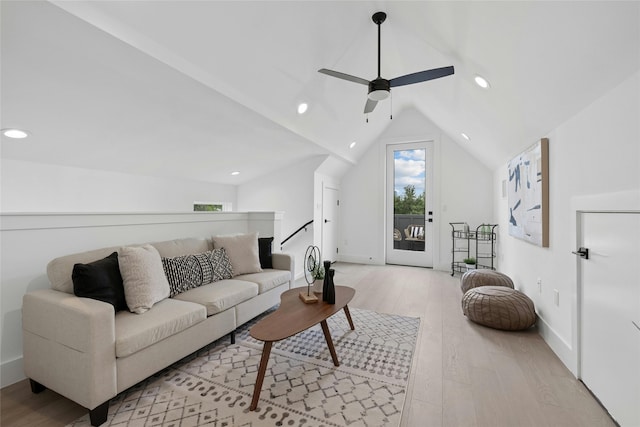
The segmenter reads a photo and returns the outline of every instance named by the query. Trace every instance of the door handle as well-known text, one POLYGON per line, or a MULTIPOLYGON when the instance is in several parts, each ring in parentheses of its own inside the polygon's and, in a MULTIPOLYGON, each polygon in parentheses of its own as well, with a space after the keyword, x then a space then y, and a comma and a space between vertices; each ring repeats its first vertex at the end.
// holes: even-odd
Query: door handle
POLYGON ((327 219, 324 219, 324 223, 327 223, 331 221, 327 219))
POLYGON ((588 260, 589 258, 589 249, 584 247, 581 247, 577 250, 579 251, 572 251, 573 254, 580 256, 580 257, 588 260))

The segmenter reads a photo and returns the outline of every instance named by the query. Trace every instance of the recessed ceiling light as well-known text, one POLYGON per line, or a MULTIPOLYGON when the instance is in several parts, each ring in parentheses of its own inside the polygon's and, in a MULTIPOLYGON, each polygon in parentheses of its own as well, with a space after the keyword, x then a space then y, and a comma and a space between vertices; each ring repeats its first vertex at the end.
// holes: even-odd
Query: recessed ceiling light
POLYGON ((465 140, 470 141, 470 137, 465 133, 463 133, 465 132, 461 133, 461 135, 465 140))
POLYGON ((483 77, 479 75, 476 75, 474 78, 475 83, 482 88, 485 89, 489 88, 490 86, 489 82, 483 77))
POLYGON ((2 129, 2 134, 7 137, 17 139, 21 139, 26 138, 29 134, 28 132, 18 129, 2 129))
POLYGON ((358 142, 354 141, 350 143, 349 148, 351 149, 355 147, 357 143, 358 142))
POLYGON ((303 102, 299 104, 297 110, 299 115, 300 114, 304 114, 307 110, 308 108, 308 104, 303 102))
POLYGON ((240 172, 238 171, 235 171, 231 172, 232 177, 233 176, 236 176, 240 174, 240 172))

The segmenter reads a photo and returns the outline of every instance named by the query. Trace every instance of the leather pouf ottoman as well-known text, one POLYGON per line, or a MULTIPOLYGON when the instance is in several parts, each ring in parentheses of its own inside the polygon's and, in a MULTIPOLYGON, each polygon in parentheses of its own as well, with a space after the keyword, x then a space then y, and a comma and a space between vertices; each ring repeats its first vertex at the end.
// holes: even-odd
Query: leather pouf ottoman
POLYGON ((464 294, 462 301, 462 308, 464 315, 474 322, 489 327, 502 330, 520 330, 529 328, 536 322, 536 316, 533 301, 520 291, 505 286, 484 286, 471 289, 464 294))
POLYGON ((463 294, 467 292, 470 289, 483 286, 501 286, 508 287, 513 289, 514 287, 513 281, 505 274, 493 270, 483 269, 477 269, 465 272, 461 278, 461 289, 463 294))

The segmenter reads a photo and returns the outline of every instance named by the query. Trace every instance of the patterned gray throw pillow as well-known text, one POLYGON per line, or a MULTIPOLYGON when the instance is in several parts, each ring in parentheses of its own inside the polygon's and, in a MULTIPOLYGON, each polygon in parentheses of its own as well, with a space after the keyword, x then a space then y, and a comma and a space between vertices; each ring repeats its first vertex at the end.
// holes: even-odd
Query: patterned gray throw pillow
POLYGON ((220 280, 225 279, 229 279, 233 277, 233 270, 228 256, 225 250, 223 248, 198 254, 192 254, 170 258, 162 258, 162 265, 170 287, 170 298, 188 290, 220 280))
POLYGON ((170 287, 170 296, 172 297, 188 290, 214 281, 213 267, 210 258, 210 252, 204 252, 206 253, 194 254, 170 258, 162 258, 162 265, 170 287))
POLYGON ((218 248, 210 252, 210 257, 213 268, 214 281, 233 278, 234 274, 233 268, 227 253, 224 248, 218 248))

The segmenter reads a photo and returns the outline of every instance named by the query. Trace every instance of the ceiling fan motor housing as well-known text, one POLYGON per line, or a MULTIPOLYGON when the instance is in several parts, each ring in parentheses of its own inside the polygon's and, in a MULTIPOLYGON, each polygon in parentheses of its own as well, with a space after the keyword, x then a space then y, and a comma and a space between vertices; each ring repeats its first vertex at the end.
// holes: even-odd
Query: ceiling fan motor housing
POLYGON ((390 93, 390 84, 389 80, 381 78, 377 78, 369 82, 369 92, 368 97, 372 100, 378 101, 386 99, 390 93))

